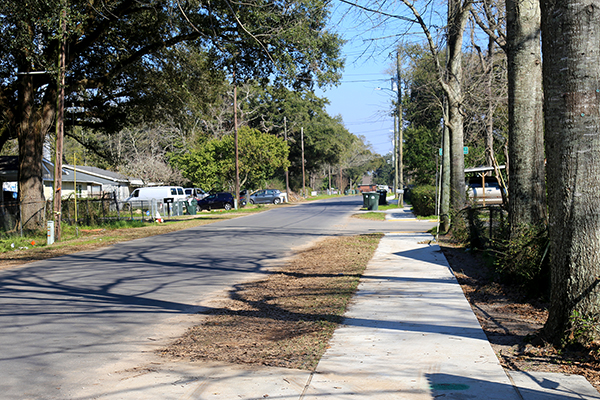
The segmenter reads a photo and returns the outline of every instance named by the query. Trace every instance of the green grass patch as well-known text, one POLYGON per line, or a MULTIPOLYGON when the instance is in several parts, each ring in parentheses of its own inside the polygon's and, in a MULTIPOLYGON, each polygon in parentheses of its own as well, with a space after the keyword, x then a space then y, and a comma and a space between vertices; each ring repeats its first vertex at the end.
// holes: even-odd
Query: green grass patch
POLYGON ((342 195, 318 195, 316 196, 308 196, 304 199, 308 201, 319 200, 334 198, 341 197, 346 197, 342 195))
POLYGON ((353 217, 355 218, 372 220, 383 221, 387 218, 386 217, 385 213, 375 212, 366 212, 368 213, 364 213, 354 214, 353 217))
MULTIPOLYGON (((165 221, 165 223, 145 222, 138 220, 126 220, 112 221, 92 226, 78 226, 62 224, 61 241, 47 246, 47 231, 33 232, 25 232, 22 237, 17 233, 8 234, 4 233, 0 234, 0 254, 18 251, 20 259, 28 260, 27 253, 39 252, 45 249, 62 249, 62 255, 82 250, 86 250, 92 247, 96 248, 119 242, 161 234, 207 224, 221 220, 263 211, 269 208, 258 207, 245 210, 235 210, 220 212, 206 212, 193 216, 179 216, 165 221)), ((45 258, 61 255, 53 252, 45 258)), ((37 254, 34 259, 43 259, 42 254, 37 254)))
POLYGON ((415 217, 419 220, 437 220, 439 216, 433 215, 429 216, 417 216, 415 217))
POLYGON ((385 205, 379 205, 378 208, 380 210, 384 210, 382 211, 389 210, 400 210, 404 208, 402 207, 400 207, 396 204, 389 204, 385 205))

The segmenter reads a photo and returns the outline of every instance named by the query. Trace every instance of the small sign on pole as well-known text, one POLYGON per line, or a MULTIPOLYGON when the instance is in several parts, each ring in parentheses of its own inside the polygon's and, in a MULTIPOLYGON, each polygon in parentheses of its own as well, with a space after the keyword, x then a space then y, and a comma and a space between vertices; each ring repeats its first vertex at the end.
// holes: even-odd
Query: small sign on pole
POLYGON ((53 220, 49 220, 48 222, 47 220, 47 245, 50 245, 54 243, 55 239, 55 235, 54 222, 53 220))

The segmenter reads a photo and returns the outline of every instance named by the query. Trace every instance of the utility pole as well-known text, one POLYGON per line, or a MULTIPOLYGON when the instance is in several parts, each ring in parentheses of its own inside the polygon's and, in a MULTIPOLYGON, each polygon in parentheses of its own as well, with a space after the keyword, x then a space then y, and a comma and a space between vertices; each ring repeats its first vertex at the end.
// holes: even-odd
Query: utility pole
POLYGON ((62 168, 63 146, 64 124, 63 126, 64 114, 64 95, 65 73, 65 52, 66 18, 66 8, 63 3, 60 20, 61 30, 60 47, 58 65, 58 74, 57 81, 58 91, 57 106, 56 129, 56 145, 54 179, 54 193, 53 197, 54 209, 55 237, 55 241, 61 241, 61 236, 62 182, 62 168))
POLYGON ((398 184, 400 191, 398 198, 398 206, 403 208, 403 186, 404 188, 403 181, 403 119, 401 81, 401 56, 399 50, 397 53, 397 90, 398 95, 397 104, 398 126, 398 161, 399 165, 398 172, 399 175, 398 180, 398 184))
MULTIPOLYGON (((289 166, 285 171, 286 187, 286 191, 288 198, 288 200, 290 195, 289 180, 289 166)), ((288 139, 287 136, 287 119, 284 115, 284 137, 286 144, 288 139)))
POLYGON ((303 196, 306 197, 305 180, 305 169, 304 150, 304 141, 303 126, 301 129, 301 149, 302 157, 301 155, 302 161, 302 171, 303 189, 303 196))
POLYGON ((234 118, 234 139, 235 161, 235 193, 234 197, 235 201, 235 208, 238 209, 240 200, 239 197, 240 192, 239 173, 239 159, 238 136, 238 132, 237 109, 237 87, 235 71, 235 67, 234 65, 233 76, 233 96, 234 118))
POLYGON ((331 181, 331 164, 328 164, 328 194, 330 195, 332 194, 331 181))

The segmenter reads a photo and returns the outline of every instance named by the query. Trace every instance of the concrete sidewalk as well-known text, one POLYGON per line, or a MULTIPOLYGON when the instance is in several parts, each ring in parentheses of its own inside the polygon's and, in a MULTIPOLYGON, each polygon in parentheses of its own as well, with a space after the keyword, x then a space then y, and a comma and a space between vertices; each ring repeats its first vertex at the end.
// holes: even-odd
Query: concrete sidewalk
POLYGON ((337 329, 327 351, 314 372, 276 368, 248 367, 200 363, 166 363, 152 364, 117 377, 107 377, 75 398, 130 399, 283 399, 306 400, 329 399, 412 399, 416 400, 443 399, 535 400, 542 399, 600 399, 598 392, 582 377, 556 374, 518 373, 508 376, 502 368, 438 246, 432 243, 432 235, 399 232, 386 235, 382 240, 362 279, 342 326, 337 329))

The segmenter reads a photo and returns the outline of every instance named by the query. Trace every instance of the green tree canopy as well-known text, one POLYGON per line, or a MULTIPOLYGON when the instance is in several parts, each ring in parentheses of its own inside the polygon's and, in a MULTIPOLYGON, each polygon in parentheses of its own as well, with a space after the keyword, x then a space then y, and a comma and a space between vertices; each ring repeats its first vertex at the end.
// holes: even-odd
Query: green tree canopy
MULTIPOLYGON (((227 135, 220 139, 213 139, 204 143, 196 150, 183 154, 173 156, 172 163, 182 171, 184 177, 191 181, 193 185, 207 190, 216 189, 224 189, 231 190, 235 181, 235 168, 234 139, 232 135, 227 135)), ((279 169, 286 169, 289 165, 288 159, 289 151, 288 146, 282 138, 247 127, 241 127, 238 133, 240 181, 242 187, 254 189, 262 187, 268 179, 272 178, 279 169)))

